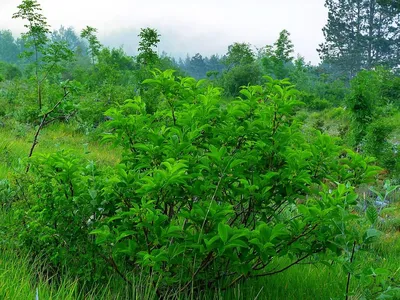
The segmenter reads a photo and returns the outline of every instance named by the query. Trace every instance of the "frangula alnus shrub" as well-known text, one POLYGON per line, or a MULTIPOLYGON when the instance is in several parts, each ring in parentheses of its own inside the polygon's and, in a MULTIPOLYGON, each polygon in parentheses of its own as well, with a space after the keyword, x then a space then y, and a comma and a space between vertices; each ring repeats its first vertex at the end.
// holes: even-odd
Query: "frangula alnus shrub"
POLYGON ((129 272, 138 272, 150 275, 160 293, 176 287, 180 291, 190 288, 222 284, 226 287, 246 278, 273 275, 305 260, 328 255, 339 255, 351 238, 353 227, 347 224, 356 217, 351 210, 358 200, 354 188, 373 179, 378 168, 372 165, 372 160, 338 146, 335 140, 317 131, 311 136, 304 136, 301 125, 294 117, 296 110, 302 103, 296 99, 297 92, 289 82, 267 79, 265 85, 244 87, 236 100, 228 103, 221 100, 221 91, 190 78, 176 78, 173 71, 154 71, 154 78, 144 81, 159 94, 156 112, 150 115, 146 111, 146 105, 139 96, 105 112, 110 118, 104 139, 112 141, 125 149, 120 165, 100 172, 92 163, 87 168, 77 159, 62 153, 34 159, 32 168, 36 177, 29 208, 22 218, 21 239, 39 253, 44 253, 55 266, 68 265, 87 277, 102 278, 106 265, 129 281, 129 272), (275 265, 281 257, 283 264, 275 265))

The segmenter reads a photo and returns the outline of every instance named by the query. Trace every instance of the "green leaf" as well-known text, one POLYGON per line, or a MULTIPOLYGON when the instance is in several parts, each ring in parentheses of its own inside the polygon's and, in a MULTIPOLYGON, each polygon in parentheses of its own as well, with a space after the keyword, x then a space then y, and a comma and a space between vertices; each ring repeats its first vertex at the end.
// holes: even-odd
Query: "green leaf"
POLYGON ((377 275, 381 276, 385 276, 385 277, 390 275, 390 271, 388 269, 382 268, 376 268, 378 269, 374 269, 374 273, 377 275))
POLYGON ((242 89, 238 92, 240 93, 247 97, 247 99, 251 99, 252 95, 251 94, 248 90, 244 89, 242 89))
POLYGON ((221 223, 219 223, 218 228, 218 232, 219 236, 224 243, 226 243, 228 239, 228 233, 230 228, 227 224, 221 223))
POLYGON ((260 240, 256 238, 252 238, 254 239, 249 240, 249 243, 257 246, 261 249, 262 249, 263 245, 260 241, 260 240))
POLYGON ((235 159, 237 160, 233 160, 230 164, 231 165, 229 165, 231 169, 232 169, 241 164, 246 163, 246 161, 241 159, 235 159))
POLYGON ((369 206, 366 211, 366 214, 367 218, 372 225, 373 225, 377 222, 378 218, 378 214, 377 209, 373 206, 369 206))
POLYGON ((234 241, 230 241, 226 244, 225 249, 230 249, 228 248, 236 247, 247 248, 249 245, 243 241, 241 240, 232 240, 234 241))
POLYGON ((358 195, 355 193, 350 193, 346 196, 346 200, 347 204, 355 204, 357 199, 358 199, 358 195))
POLYGON ((168 229, 167 233, 170 234, 180 232, 182 231, 182 228, 179 226, 170 226, 168 229))
POLYGON ((198 88, 206 82, 207 82, 207 79, 202 79, 198 81, 196 85, 196 88, 198 88))
POLYGON ((373 187, 368 188, 371 190, 369 191, 371 191, 377 195, 380 199, 384 200, 384 199, 383 195, 379 192, 373 187))
POLYGON ((285 225, 283 224, 278 224, 273 227, 272 232, 270 237, 270 241, 271 241, 277 238, 282 238, 288 235, 288 232, 285 225))
POLYGON ((367 230, 364 236, 364 242, 366 243, 370 243, 372 242, 381 235, 381 232, 373 228, 371 228, 367 230))
POLYGON ((116 241, 120 241, 122 239, 129 236, 135 235, 136 233, 137 232, 131 230, 129 231, 125 231, 120 234, 119 235, 116 239, 116 241))
POLYGON ((386 196, 390 195, 390 194, 399 188, 400 186, 391 186, 387 188, 386 192, 386 196))
POLYGON ((88 191, 90 196, 92 199, 93 200, 95 200, 97 196, 97 191, 92 189, 88 189, 90 190, 88 191))
POLYGON ((339 195, 344 195, 344 194, 346 191, 346 186, 343 184, 339 184, 337 189, 339 193, 339 195))
POLYGON ((204 239, 204 242, 207 247, 207 250, 211 250, 215 247, 212 247, 213 244, 220 239, 220 238, 219 234, 218 236, 215 236, 210 239, 211 240, 204 239))
POLYGON ((156 84, 161 85, 161 81, 156 79, 146 79, 141 83, 146 84, 156 84))

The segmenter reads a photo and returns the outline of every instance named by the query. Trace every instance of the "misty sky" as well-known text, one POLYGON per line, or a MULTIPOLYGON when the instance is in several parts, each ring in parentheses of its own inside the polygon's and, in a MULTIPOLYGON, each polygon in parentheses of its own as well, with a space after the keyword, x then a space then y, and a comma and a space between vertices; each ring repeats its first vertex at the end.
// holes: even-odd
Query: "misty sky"
MULTIPOLYGON (((132 55, 136 52, 138 39, 137 35, 141 27, 156 27, 162 36, 159 50, 175 56, 186 57, 187 52, 191 56, 198 52, 204 55, 219 54, 226 54, 228 45, 234 42, 247 42, 257 47, 261 47, 274 42, 282 29, 286 29, 291 33, 291 37, 295 47, 295 52, 300 54, 313 63, 319 63, 319 58, 316 49, 323 40, 322 28, 325 24, 327 19, 327 11, 324 7, 324 0, 204 0, 198 1, 186 0, 46 0, 38 0, 43 9, 42 13, 47 17, 52 29, 58 29, 62 24, 66 27, 73 26, 78 32, 87 25, 98 28, 99 32, 98 37, 105 45, 117 47, 123 45, 125 50, 132 55)), ((10 18, 22 0, 0 0, 0 29, 11 29, 16 35, 24 31, 23 22, 10 18)))

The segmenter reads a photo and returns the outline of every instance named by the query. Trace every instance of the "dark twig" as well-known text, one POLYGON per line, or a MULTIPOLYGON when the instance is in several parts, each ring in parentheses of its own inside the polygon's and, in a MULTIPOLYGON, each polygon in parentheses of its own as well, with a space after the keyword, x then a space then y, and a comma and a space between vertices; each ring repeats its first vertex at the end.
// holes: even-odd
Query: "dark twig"
POLYGON ((99 252, 99 254, 113 269, 129 286, 133 286, 133 283, 128 279, 127 278, 119 269, 116 263, 112 257, 113 256, 107 257, 99 252))
MULTIPOLYGON (((348 272, 346 287, 346 298, 344 299, 348 300, 349 298, 350 278, 351 280, 351 272, 348 272)), ((352 252, 350 260, 350 265, 353 262, 354 258, 355 251, 356 245, 356 241, 354 241, 353 245, 352 252)))
MULTIPOLYGON (((41 131, 45 126, 46 125, 46 121, 49 115, 56 110, 61 103, 65 100, 70 93, 71 92, 67 91, 64 87, 64 94, 62 98, 55 104, 53 108, 43 115, 42 121, 41 122, 34 136, 34 139, 29 153, 28 158, 32 157, 33 153, 35 148, 38 143, 38 138, 41 131)), ((26 168, 26 173, 28 173, 30 169, 30 164, 29 162, 26 168)))
POLYGON ((192 281, 187 282, 180 290, 180 292, 183 292, 189 285, 193 283, 194 279, 200 271, 208 266, 214 259, 214 252, 211 251, 204 259, 197 270, 195 272, 192 276, 192 281))

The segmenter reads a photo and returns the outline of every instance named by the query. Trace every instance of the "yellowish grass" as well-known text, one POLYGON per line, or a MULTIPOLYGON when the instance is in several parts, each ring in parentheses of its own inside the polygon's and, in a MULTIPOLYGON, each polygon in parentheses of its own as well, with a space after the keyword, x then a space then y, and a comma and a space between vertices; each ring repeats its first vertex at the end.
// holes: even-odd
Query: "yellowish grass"
MULTIPOLYGON (((70 126, 63 124, 56 124, 42 130, 39 137, 39 142, 36 147, 34 153, 51 153, 62 149, 71 150, 89 160, 92 160, 100 166, 109 166, 117 164, 121 156, 121 149, 108 144, 104 144, 93 140, 84 134, 78 133, 70 126)), ((34 128, 26 128, 22 134, 17 134, 11 127, 5 127, 0 132, 0 178, 7 178, 15 169, 24 165, 24 161, 27 157, 32 146, 33 137, 35 133, 34 128)))

